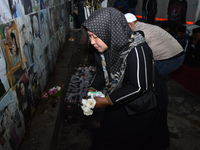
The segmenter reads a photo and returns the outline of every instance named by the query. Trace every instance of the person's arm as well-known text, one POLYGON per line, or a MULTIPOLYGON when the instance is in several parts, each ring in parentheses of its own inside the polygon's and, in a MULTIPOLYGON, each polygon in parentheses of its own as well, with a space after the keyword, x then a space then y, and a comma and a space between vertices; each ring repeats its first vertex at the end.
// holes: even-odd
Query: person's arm
POLYGON ((123 86, 115 91, 109 95, 106 95, 106 97, 111 104, 112 102, 112 105, 124 103, 128 101, 132 100, 147 90, 152 81, 152 63, 152 59, 147 56, 146 49, 147 48, 149 48, 147 44, 146 44, 142 46, 138 46, 131 51, 128 57, 127 64, 126 72, 124 80, 125 79, 129 79, 124 82, 123 86))

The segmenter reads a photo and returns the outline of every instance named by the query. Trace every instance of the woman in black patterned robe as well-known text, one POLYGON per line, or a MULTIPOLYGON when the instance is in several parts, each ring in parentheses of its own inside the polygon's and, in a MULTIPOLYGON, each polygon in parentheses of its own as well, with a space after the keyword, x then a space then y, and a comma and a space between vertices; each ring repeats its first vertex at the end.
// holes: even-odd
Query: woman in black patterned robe
POLYGON ((167 122, 167 111, 162 88, 163 90, 162 79, 155 68, 155 85, 158 102, 157 107, 145 112, 130 116, 125 109, 126 104, 136 99, 136 97, 140 96, 152 86, 153 64, 152 66, 153 58, 151 50, 145 41, 144 38, 140 32, 132 32, 123 14, 119 10, 109 7, 107 8, 102 8, 95 11, 83 24, 83 25, 87 30, 92 45, 96 48, 97 52, 95 56, 97 71, 96 75, 88 91, 102 91, 106 97, 95 97, 96 103, 95 108, 106 108, 101 122, 99 132, 93 142, 92 149, 95 150, 145 150, 149 149, 156 150, 166 150, 169 145, 169 136, 167 122))

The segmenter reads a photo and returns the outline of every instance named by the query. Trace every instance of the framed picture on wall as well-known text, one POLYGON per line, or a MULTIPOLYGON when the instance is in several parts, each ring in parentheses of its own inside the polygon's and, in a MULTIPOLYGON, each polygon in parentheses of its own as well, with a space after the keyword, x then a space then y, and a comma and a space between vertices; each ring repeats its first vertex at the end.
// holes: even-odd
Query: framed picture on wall
POLYGON ((6 56, 7 72, 6 74, 7 78, 10 82, 10 83, 12 90, 15 85, 20 79, 24 73, 24 67, 22 59, 21 48, 19 40, 19 35, 16 23, 13 21, 3 26, 2 30, 0 30, 1 34, 0 35, 1 42, 3 43, 3 49, 6 56), (3 37, 1 36, 2 34, 3 36, 3 37))
POLYGON ((43 11, 38 12, 39 25, 40 29, 41 37, 43 45, 46 46, 48 41, 49 41, 49 27, 47 23, 48 21, 48 16, 46 14, 47 11, 43 10, 43 11))
POLYGON ((14 17, 12 18, 17 18, 23 16, 25 13, 24 7, 22 1, 20 0, 8 0, 9 2, 9 4, 12 16, 14 17))
POLYGON ((33 11, 33 9, 31 0, 21 0, 22 6, 23 4, 24 10, 26 15, 32 13, 33 11))

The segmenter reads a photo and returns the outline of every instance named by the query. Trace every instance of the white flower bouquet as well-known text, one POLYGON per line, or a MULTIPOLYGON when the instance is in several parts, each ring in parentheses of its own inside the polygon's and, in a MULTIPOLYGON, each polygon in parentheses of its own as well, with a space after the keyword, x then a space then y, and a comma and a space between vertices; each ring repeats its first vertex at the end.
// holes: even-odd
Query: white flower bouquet
POLYGON ((84 115, 88 116, 93 114, 93 110, 91 109, 95 109, 94 108, 96 104, 96 103, 95 99, 82 99, 82 106, 81 107, 83 111, 84 115))
POLYGON ((95 101, 94 97, 105 97, 104 94, 103 94, 100 92, 88 92, 88 94, 86 94, 92 98, 86 99, 82 99, 82 106, 81 107, 83 111, 84 115, 88 116, 93 114, 93 110, 96 104, 96 99, 95 101))

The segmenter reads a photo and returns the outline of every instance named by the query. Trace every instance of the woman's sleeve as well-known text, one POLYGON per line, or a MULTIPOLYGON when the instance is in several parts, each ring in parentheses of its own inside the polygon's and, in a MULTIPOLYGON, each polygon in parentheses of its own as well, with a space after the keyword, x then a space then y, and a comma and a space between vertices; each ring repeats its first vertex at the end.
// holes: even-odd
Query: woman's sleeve
POLYGON ((143 46, 137 46, 131 51, 127 59, 127 65, 124 80, 122 87, 113 92, 109 95, 105 96, 112 105, 117 104, 125 103, 126 102, 132 100, 144 92, 148 89, 149 85, 150 84, 147 84, 152 82, 152 75, 151 71, 152 67, 152 59, 149 58, 145 52, 143 46))

